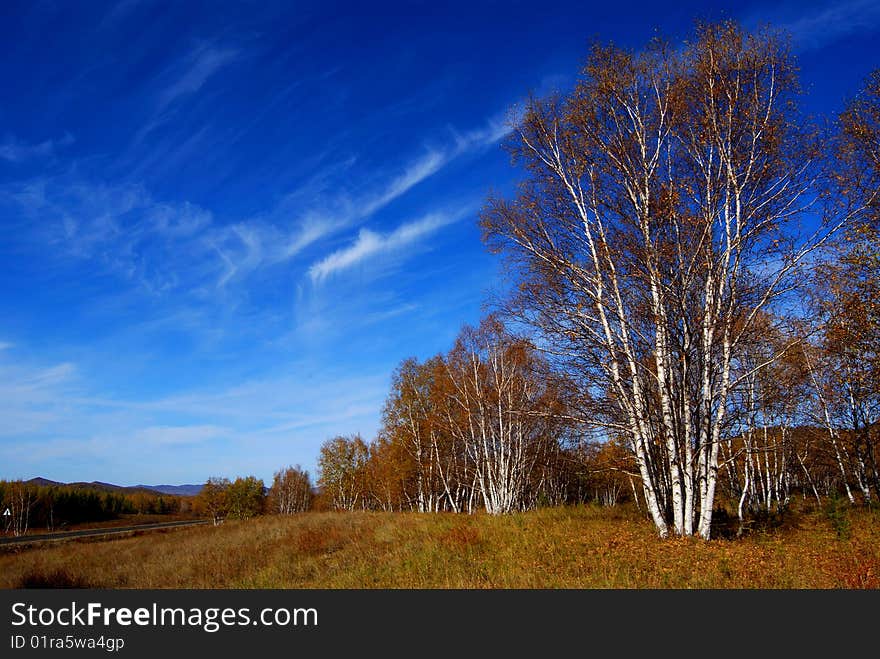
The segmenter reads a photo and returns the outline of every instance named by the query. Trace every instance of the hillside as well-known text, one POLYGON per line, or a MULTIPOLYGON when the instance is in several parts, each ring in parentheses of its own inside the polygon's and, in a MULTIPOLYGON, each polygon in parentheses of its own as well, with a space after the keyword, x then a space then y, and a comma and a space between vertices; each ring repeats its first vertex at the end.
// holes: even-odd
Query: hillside
POLYGON ((201 490, 203 485, 197 484, 169 485, 149 485, 121 486, 100 481, 63 483, 40 477, 36 477, 27 481, 28 484, 42 487, 53 486, 63 486, 78 489, 83 489, 107 492, 117 492, 131 494, 137 493, 164 494, 179 496, 196 496, 201 490))
POLYGON ((197 495, 201 492, 203 485, 199 484, 184 484, 182 485, 138 485, 134 487, 145 489, 163 494, 178 496, 193 496, 197 495))
POLYGON ((304 513, 285 517, 273 516, 113 541, 79 542, 0 555, 0 587, 183 588, 874 588, 880 587, 880 512, 861 510, 791 514, 776 528, 756 529, 741 540, 659 540, 649 522, 625 508, 577 507, 547 509, 503 516, 399 513, 304 513))

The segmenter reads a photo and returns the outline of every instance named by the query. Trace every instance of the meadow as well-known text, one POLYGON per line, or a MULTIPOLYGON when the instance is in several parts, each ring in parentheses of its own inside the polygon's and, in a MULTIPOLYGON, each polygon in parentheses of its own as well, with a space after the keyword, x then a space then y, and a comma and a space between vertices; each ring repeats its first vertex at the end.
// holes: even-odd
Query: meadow
POLYGON ((876 588, 880 587, 880 511, 837 507, 790 513, 752 527, 743 538, 659 540, 651 524, 626 507, 605 508, 591 505, 544 509, 504 516, 365 512, 348 513, 316 512, 275 516, 113 540, 75 541, 27 549, 6 549, 0 556, 0 587, 183 588, 876 588))

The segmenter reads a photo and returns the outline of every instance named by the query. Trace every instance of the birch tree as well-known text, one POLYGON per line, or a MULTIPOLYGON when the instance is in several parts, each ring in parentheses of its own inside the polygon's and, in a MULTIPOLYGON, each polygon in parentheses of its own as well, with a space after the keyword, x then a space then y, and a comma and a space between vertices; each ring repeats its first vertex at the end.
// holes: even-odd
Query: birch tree
POLYGON ((827 430, 828 439, 839 467, 849 501, 854 504, 855 498, 850 484, 851 480, 865 502, 871 501, 873 496, 880 497, 880 470, 878 454, 880 427, 880 305, 880 242, 865 229, 854 231, 860 237, 857 243, 847 246, 836 261, 823 264, 816 279, 814 307, 821 326, 816 342, 807 349, 811 380, 814 392, 813 413, 827 430))
POLYGON ((369 456, 369 450, 366 444, 358 434, 350 437, 339 436, 326 441, 321 447, 318 466, 320 474, 317 484, 334 509, 349 511, 368 508, 370 503, 367 497, 367 467, 369 456))
POLYGON ((730 441, 722 444, 722 460, 730 481, 731 496, 737 503, 737 509, 742 528, 745 512, 771 512, 783 509, 788 505, 792 488, 796 481, 800 485, 803 478, 797 475, 799 469, 805 471, 808 481, 812 475, 806 471, 807 460, 797 460, 793 429, 805 420, 803 408, 809 397, 800 340, 795 334, 781 332, 775 319, 762 313, 756 320, 750 337, 743 339, 731 372, 740 385, 731 394, 731 412, 730 441))
POLYGON ((298 466, 283 468, 274 474, 272 487, 269 492, 269 504, 272 512, 285 515, 309 510, 312 502, 312 489, 309 471, 304 471, 298 466))
MULTIPOLYGON (((781 305, 793 289, 805 258, 840 227, 846 216, 815 218, 820 206, 818 154, 812 132, 798 114, 796 68, 785 38, 768 30, 749 36, 733 23, 699 26, 693 40, 677 50, 657 41, 638 54, 613 47, 595 47, 572 94, 529 101, 510 143, 513 159, 528 173, 515 199, 490 199, 480 218, 489 247, 506 254, 520 281, 511 310, 538 332, 540 345, 577 381, 584 398, 605 403, 580 421, 602 427, 609 436, 624 436, 641 479, 645 504, 659 534, 710 537, 720 458, 731 394, 749 373, 733 374, 732 364, 758 316, 781 305), (805 232, 807 213, 816 228, 805 232)), ((756 371, 777 357, 772 354, 756 371)))
POLYGON ((401 448, 406 457, 407 484, 404 489, 408 499, 408 507, 419 512, 435 512, 448 505, 454 510, 458 508, 458 498, 452 495, 450 480, 456 476, 445 469, 441 457, 441 444, 446 445, 438 420, 438 414, 443 405, 437 390, 440 385, 436 376, 440 374, 441 358, 437 357, 421 365, 414 359, 404 360, 393 375, 391 392, 385 406, 383 416, 383 432, 390 442, 401 448))
POLYGON ((485 510, 492 515, 527 508, 529 490, 534 484, 540 461, 546 458, 546 446, 558 446, 560 424, 553 413, 557 398, 548 379, 537 377, 544 369, 536 352, 527 342, 509 335, 497 318, 489 317, 477 328, 465 327, 446 361, 452 388, 448 407, 449 431, 466 451, 474 484, 472 490, 480 493, 485 510))
POLYGON ((814 393, 813 414, 827 430, 827 440, 833 452, 849 502, 855 503, 854 488, 866 503, 880 496, 880 481, 878 423, 880 419, 880 263, 880 69, 868 78, 864 87, 841 115, 834 145, 834 202, 845 212, 853 212, 854 220, 827 252, 813 279, 812 293, 815 341, 804 349, 814 393))
POLYGON ((0 501, 0 513, 8 510, 10 514, 4 521, 6 525, 6 531, 11 531, 14 536, 21 536, 26 534, 30 526, 31 511, 37 501, 36 494, 33 487, 20 480, 5 483, 3 490, 4 495, 0 501))

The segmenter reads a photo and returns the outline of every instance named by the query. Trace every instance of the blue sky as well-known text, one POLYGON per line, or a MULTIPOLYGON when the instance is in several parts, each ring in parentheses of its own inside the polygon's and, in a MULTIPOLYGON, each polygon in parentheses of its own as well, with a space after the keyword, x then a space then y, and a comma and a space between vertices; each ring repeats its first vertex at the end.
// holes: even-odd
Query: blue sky
POLYGON ((768 21, 790 29, 800 61, 808 112, 833 112, 879 61, 880 0, 808 3, 740 2, 712 8, 703 3, 428 3, 158 2, 143 0, 103 3, 28 0, 0 5, 0 265, 0 478, 103 480, 121 484, 202 482, 210 475, 255 475, 270 481, 274 469, 296 462, 314 472, 319 445, 334 434, 375 435, 393 367, 409 355, 423 358, 449 348, 462 323, 478 322, 487 294, 504 286, 496 259, 484 251, 475 221, 488 192, 511 192, 517 176, 501 146, 509 110, 531 92, 539 94, 571 85, 592 38, 639 48, 658 30, 672 39, 688 35, 694 18, 733 17, 750 27, 768 21))

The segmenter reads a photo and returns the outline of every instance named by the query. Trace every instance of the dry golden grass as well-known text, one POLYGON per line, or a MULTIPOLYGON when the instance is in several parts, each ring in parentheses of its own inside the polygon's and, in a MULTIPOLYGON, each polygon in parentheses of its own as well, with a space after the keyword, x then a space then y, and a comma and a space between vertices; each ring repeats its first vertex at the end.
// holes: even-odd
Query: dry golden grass
POLYGON ((876 511, 846 511, 845 524, 819 512, 788 517, 784 526, 735 540, 657 539, 650 523, 622 509, 605 509, 587 506, 550 509, 507 516, 389 513, 310 513, 288 517, 270 517, 115 540, 79 542, 0 554, 0 586, 7 588, 50 586, 109 588, 874 588, 880 587, 880 514, 876 511))

